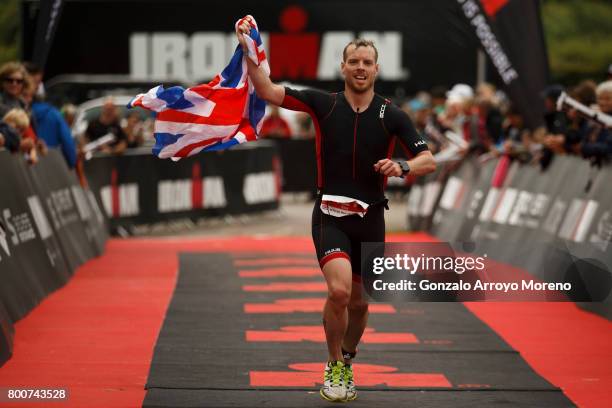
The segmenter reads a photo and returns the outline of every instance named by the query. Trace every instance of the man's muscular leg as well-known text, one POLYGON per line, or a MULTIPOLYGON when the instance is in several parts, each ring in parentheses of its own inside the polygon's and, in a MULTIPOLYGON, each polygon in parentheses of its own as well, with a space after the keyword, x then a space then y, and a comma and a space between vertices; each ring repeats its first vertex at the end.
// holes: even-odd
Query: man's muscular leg
MULTIPOLYGON (((342 344, 342 348, 350 353, 354 353, 366 328, 368 319, 368 302, 362 292, 362 283, 353 281, 350 299, 348 307, 348 324, 342 344)), ((345 362, 350 363, 350 361, 345 362)))
POLYGON ((326 263, 323 268, 323 273, 327 282, 328 294, 323 313, 323 323, 326 336, 329 355, 329 361, 343 361, 341 349, 343 339, 347 330, 348 320, 348 314, 347 310, 351 297, 352 275, 350 262, 344 258, 336 258, 326 263))

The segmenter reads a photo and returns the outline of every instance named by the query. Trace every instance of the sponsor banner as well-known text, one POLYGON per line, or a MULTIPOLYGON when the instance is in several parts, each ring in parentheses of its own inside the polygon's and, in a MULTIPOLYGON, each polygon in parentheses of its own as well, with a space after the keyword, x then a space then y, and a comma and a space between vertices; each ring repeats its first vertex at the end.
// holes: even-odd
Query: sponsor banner
POLYGON ((79 208, 83 210, 79 212, 86 227, 86 231, 90 242, 97 257, 104 252, 106 242, 108 238, 108 222, 97 202, 94 195, 89 188, 83 188, 77 184, 75 184, 70 187, 79 208))
POLYGON ((92 257, 101 254, 103 248, 98 247, 97 236, 105 237, 103 231, 94 223, 93 210, 74 174, 70 173, 61 154, 56 150, 50 149, 49 154, 35 166, 30 167, 30 175, 35 188, 39 192, 40 200, 40 209, 44 208, 49 219, 49 225, 56 236, 68 265, 72 271, 92 257))
POLYGON ((493 70, 501 80, 513 103, 521 112, 528 127, 534 128, 542 124, 544 106, 541 93, 548 83, 548 61, 542 26, 539 1, 503 0, 456 0, 467 22, 480 42, 482 48, 487 55, 493 70))
MULTIPOLYGON (((506 8, 522 1, 512 0, 508 6, 488 15, 495 16, 493 28, 502 47, 487 47, 490 36, 474 35, 483 31, 483 24, 475 25, 473 19, 467 19, 461 3, 456 0, 443 0, 426 4, 414 1, 392 0, 376 3, 366 0, 354 0, 348 8, 346 2, 321 0, 287 2, 277 1, 254 2, 234 1, 215 8, 196 0, 184 1, 178 6, 172 1, 148 1, 145 8, 141 1, 134 0, 121 2, 64 0, 62 13, 46 67, 47 78, 70 73, 113 74, 154 81, 183 80, 189 82, 207 82, 226 65, 237 43, 233 32, 234 22, 247 12, 255 17, 260 25, 272 69, 271 76, 274 81, 285 80, 335 91, 342 88, 340 65, 342 50, 347 43, 358 36, 374 40, 378 47, 380 70, 377 91, 387 95, 399 97, 439 85, 449 86, 456 83, 475 84, 476 78, 478 49, 484 46, 488 49, 493 66, 502 70, 490 69, 490 79, 502 83, 510 75, 500 56, 499 49, 505 52, 520 76, 516 83, 523 87, 523 61, 514 61, 514 49, 506 50, 506 42, 516 41, 517 50, 532 49, 542 36, 530 28, 539 21, 529 8, 529 31, 512 36, 512 32, 501 31, 504 26, 523 29, 525 19, 522 14, 507 15, 506 8), (113 29, 100 36, 100 27, 106 27, 111 20, 113 29), (117 19, 117 13, 131 18, 117 19), (206 24, 202 23, 202 15, 206 15, 206 24), (90 24, 81 24, 85 17, 90 24)), ((35 40, 33 36, 37 7, 37 2, 24 1, 22 5, 24 58, 30 58, 35 40)), ((524 55, 534 72, 546 71, 545 56, 533 57, 540 48, 524 55)))
POLYGON ((410 230, 429 230, 433 222, 433 217, 441 197, 447 180, 449 167, 439 165, 436 171, 423 177, 417 178, 415 183, 411 186, 410 193, 408 197, 408 223, 410 230))
POLYGON ((478 185, 479 177, 486 182, 491 176, 492 163, 482 167, 474 160, 468 159, 454 165, 459 167, 451 173, 440 198, 440 202, 435 211, 432 222, 431 231, 437 236, 446 241, 454 241, 458 239, 468 240, 469 235, 461 237, 462 226, 474 219, 482 203, 486 188, 478 185))
MULTIPOLYGON (((3 150, 0 154, 0 171, 3 176, 0 185, 0 271, 0 298, 13 322, 17 321, 33 308, 49 293, 63 284, 69 278, 71 271, 67 265, 53 229, 48 215, 45 211, 41 192, 37 191, 30 176, 31 168, 20 156, 12 156, 3 150)), ((43 157, 39 163, 43 163, 47 158, 43 157)))
POLYGON ((607 186, 612 175, 612 167, 592 167, 589 162, 576 157, 557 157, 545 171, 536 166, 520 165, 514 162, 504 172, 499 171, 503 161, 489 162, 482 166, 472 163, 477 172, 466 171, 467 163, 450 176, 437 207, 432 232, 445 241, 457 240, 475 245, 493 259, 516 267, 547 283, 563 274, 574 288, 569 299, 584 302, 581 306, 607 317, 612 318, 612 300, 609 293, 600 293, 612 279, 611 223, 612 193, 607 186), (472 184, 470 198, 464 203, 460 197, 464 188, 469 191, 472 184), (470 177, 479 172, 475 183, 470 177))
POLYGON ((0 367, 12 356, 13 344, 14 332, 14 328, 9 315, 1 299, 0 300, 0 367))
POLYGON ((612 191, 609 187, 609 183, 612 178, 612 166, 607 166, 598 172, 589 188, 587 199, 591 208, 596 207, 596 211, 587 213, 586 209, 581 221, 580 230, 585 230, 584 234, 576 235, 581 238, 580 243, 593 247, 591 248, 602 253, 612 253, 612 205, 612 191))
POLYGON ((37 5, 39 8, 36 26, 36 33, 34 38, 33 51, 31 61, 43 68, 44 68, 59 22, 64 2, 64 0, 41 0, 37 5))
MULTIPOLYGON (((572 264, 567 273, 585 286, 585 290, 597 290, 596 282, 590 277, 595 276, 604 276, 608 279, 612 279, 610 272, 612 268, 612 191, 609 186, 612 175, 612 166, 607 166, 598 171, 589 173, 590 178, 585 187, 588 192, 584 198, 578 221, 575 224, 571 238, 566 243, 567 250, 572 256, 572 264)), ((600 314, 612 321, 612 296, 608 295, 602 302, 578 303, 581 308, 600 314)))
POLYGON ((207 152, 178 161, 160 160, 144 150, 129 153, 122 156, 97 156, 86 162, 85 169, 92 191, 108 219, 112 230, 122 227, 128 229, 136 225, 185 218, 196 220, 201 217, 244 213, 278 208, 280 189, 280 167, 277 150, 273 143, 262 141, 223 152, 207 152))
MULTIPOLYGON (((572 265, 572 259, 565 245, 566 238, 556 233, 549 233, 559 229, 554 220, 559 209, 552 206, 569 201, 582 202, 580 197, 585 195, 585 187, 589 172, 589 162, 575 158, 557 158, 546 171, 542 172, 537 166, 523 166, 516 163, 512 165, 491 206, 493 209, 489 213, 481 212, 479 234, 474 237, 476 242, 483 242, 490 255, 496 259, 527 269, 537 276, 545 278, 556 273, 560 270, 565 271, 572 265), (510 245, 500 245, 502 240, 510 245)), ((566 219, 573 220, 573 215, 566 210, 566 219)))
POLYGON ((93 241, 101 243, 101 250, 106 236, 86 194, 76 182, 76 177, 70 173, 60 153, 51 149, 48 155, 41 157, 37 164, 31 166, 19 155, 12 155, 6 151, 0 151, 0 172, 3 176, 0 181, 0 366, 10 357, 15 323, 40 303, 47 295, 60 287, 68 281, 77 263, 87 260, 76 257, 94 255, 93 241), (92 241, 90 234, 101 235, 92 241))
POLYGON ((521 251, 514 256, 506 250, 503 259, 512 260, 514 264, 527 269, 543 277, 568 269, 571 264, 571 259, 562 239, 557 235, 563 215, 567 210, 567 202, 585 194, 584 188, 588 179, 589 165, 586 161, 573 158, 556 158, 546 171, 542 173, 537 167, 522 166, 514 185, 518 192, 517 200, 512 210, 512 214, 507 224, 498 226, 500 232, 513 241, 520 244, 521 251))

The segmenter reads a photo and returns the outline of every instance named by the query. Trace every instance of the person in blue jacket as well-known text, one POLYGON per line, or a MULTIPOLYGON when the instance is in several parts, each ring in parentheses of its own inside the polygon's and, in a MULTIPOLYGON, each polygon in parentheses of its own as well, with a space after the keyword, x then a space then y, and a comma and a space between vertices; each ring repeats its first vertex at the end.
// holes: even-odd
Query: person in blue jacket
POLYGON ((36 99, 34 95, 36 88, 33 84, 29 84, 24 91, 24 99, 29 105, 31 102, 31 109, 37 124, 36 131, 38 138, 44 140, 48 148, 61 148, 64 157, 69 167, 74 168, 76 164, 77 158, 76 146, 69 127, 60 112, 53 106, 45 102, 36 99))

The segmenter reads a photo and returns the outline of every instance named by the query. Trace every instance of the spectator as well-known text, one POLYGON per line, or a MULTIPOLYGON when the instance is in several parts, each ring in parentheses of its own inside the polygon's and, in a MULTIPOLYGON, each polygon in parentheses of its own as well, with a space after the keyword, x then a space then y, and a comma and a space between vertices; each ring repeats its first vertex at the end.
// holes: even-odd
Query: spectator
POLYGON ((465 137, 468 135, 463 135, 464 124, 467 120, 465 112, 469 112, 474 94, 472 89, 470 86, 463 84, 456 84, 447 94, 446 104, 444 112, 439 117, 439 121, 443 128, 454 132, 465 137))
POLYGON ((0 117, 4 117, 11 109, 21 109, 26 110, 26 105, 21 98, 23 91, 27 73, 23 65, 17 62, 8 62, 0 67, 0 79, 2 82, 0 92, 0 117))
POLYGON ((524 120, 517 108, 513 104, 510 108, 506 114, 506 119, 504 123, 504 136, 503 141, 504 143, 508 142, 519 143, 523 140, 523 134, 525 130, 524 124, 524 120))
POLYGON ((415 127, 417 131, 422 134, 424 131, 428 121, 431 112, 430 111, 428 104, 424 103, 422 99, 416 98, 410 101, 407 105, 407 109, 405 109, 413 121, 415 127))
POLYGON ((432 112, 429 104, 424 102, 426 99, 422 97, 420 98, 417 97, 408 103, 408 110, 413 121, 415 128, 418 132, 426 141, 430 150, 435 154, 441 149, 443 141, 439 135, 439 131, 433 134, 432 129, 433 124, 432 119, 432 112))
POLYGON ((21 138, 17 130, 2 120, 0 120, 0 148, 5 148, 11 152, 14 153, 18 152, 20 148, 21 138))
POLYGON ((262 126, 261 133, 262 137, 269 138, 279 138, 286 139, 291 138, 291 131, 287 121, 280 116, 280 111, 278 106, 272 105, 270 107, 270 114, 264 120, 262 126))
MULTIPOLYGON (((589 124, 587 120, 581 116, 577 110, 573 109, 569 109, 567 113, 568 122, 567 129, 561 134, 548 135, 543 142, 545 146, 554 152, 562 154, 569 153, 579 154, 580 144, 586 137, 589 130, 589 124)), ((570 96, 584 105, 589 106, 596 102, 596 91, 595 93, 596 84, 592 81, 582 81, 579 85, 573 88, 570 92, 570 96)))
POLYGON ((138 111, 130 111, 126 119, 125 125, 123 128, 127 138, 127 148, 134 148, 142 146, 144 143, 144 124, 142 120, 138 111))
POLYGON ((580 101, 585 105, 589 107, 594 106, 597 102, 597 98, 596 93, 597 83, 592 80, 584 80, 579 83, 575 88, 574 86, 572 93, 574 98, 580 101))
POLYGON ((90 122, 84 134, 84 142, 87 143, 94 141, 110 133, 115 136, 115 141, 107 145, 102 146, 100 150, 107 153, 118 154, 122 154, 127 147, 127 137, 119 122, 119 112, 113 101, 109 99, 103 104, 99 117, 90 122))
POLYGON ((76 118, 76 111, 77 109, 75 105, 69 103, 62 106, 60 111, 69 128, 73 129, 72 128, 76 118))
POLYGON ((40 100, 34 94, 37 88, 34 86, 28 87, 27 85, 24 91, 24 99, 27 103, 31 103, 32 113, 37 123, 37 133, 38 139, 44 141, 47 147, 56 148, 61 148, 64 157, 69 167, 74 168, 76 164, 76 147, 69 128, 59 111, 51 105, 40 100))
POLYGON ((31 62, 25 62, 24 66, 29 75, 34 82, 35 86, 35 90, 34 94, 36 98, 43 99, 45 98, 45 91, 43 83, 43 79, 44 71, 37 65, 31 62))
POLYGON ((596 92, 597 104, 600 111, 608 115, 612 115, 612 79, 602 83, 596 88, 596 92))
POLYGON ((529 162, 533 156, 531 149, 533 145, 530 132, 525 126, 523 116, 515 106, 511 106, 506 114, 506 118, 503 125, 504 131, 504 138, 500 147, 503 153, 514 159, 516 159, 522 162, 529 162))
POLYGON ((431 93, 431 109, 435 115, 439 115, 443 113, 445 109, 446 103, 447 88, 439 86, 432 88, 431 93))
POLYGON ((432 99, 429 93, 424 91, 421 91, 417 93, 413 99, 422 102, 423 105, 427 107, 431 106, 432 100, 432 99))
MULTIPOLYGON (((597 123, 590 122, 585 138, 577 149, 582 156, 599 164, 603 161, 612 158, 612 134, 611 130, 597 123)), ((596 97, 598 109, 605 114, 612 115, 612 80, 601 83, 596 89, 596 97)))
POLYGON ((543 92, 545 107, 545 112, 544 116, 546 129, 549 134, 562 134, 567 131, 568 123, 567 115, 563 112, 556 109, 556 103, 561 94, 564 92, 564 88, 560 85, 551 85, 545 89, 544 94, 543 92))
MULTIPOLYGON (((456 118, 451 125, 454 132, 462 136, 464 140, 468 143, 468 148, 463 152, 471 152, 484 153, 490 149, 491 143, 486 130, 486 117, 488 110, 481 112, 472 88, 464 84, 457 84, 450 91, 447 101, 450 105, 450 109, 449 113, 456 113, 456 118)), ((491 88, 487 85, 481 93, 487 96, 483 104, 489 103, 488 99, 492 100, 495 95, 495 89, 491 88)))
POLYGON ((504 119, 499 107, 499 101, 495 86, 488 83, 482 83, 477 88, 476 95, 476 102, 478 114, 485 127, 486 133, 486 138, 489 143, 496 144, 503 138, 503 123, 504 119))
MULTIPOLYGON (((403 105, 403 109, 410 115, 416 128, 432 148, 440 151, 442 160, 459 160, 462 155, 469 152, 481 155, 482 162, 503 154, 512 159, 532 163, 539 163, 543 169, 550 164, 555 154, 575 154, 596 163, 609 159, 612 154, 612 137, 604 125, 565 104, 566 111, 558 111, 556 103, 564 88, 559 85, 553 85, 546 88, 542 95, 545 105, 544 126, 537 129, 528 129, 518 108, 510 104, 506 96, 487 83, 478 85, 475 92, 466 84, 457 84, 445 93, 439 88, 432 89, 432 94, 418 93, 410 102, 403 105), (463 138, 469 146, 457 148, 460 144, 449 132, 449 130, 463 138), (426 109, 427 101, 431 101, 431 109, 426 109)), ((593 81, 586 80, 569 90, 569 96, 587 107, 612 115, 612 79, 597 86, 593 81)))
POLYGON ((29 75, 26 75, 21 98, 25 104, 26 108, 25 112, 27 113, 29 120, 29 125, 23 135, 24 138, 28 138, 33 140, 38 150, 42 155, 46 155, 47 151, 47 147, 45 141, 39 138, 37 133, 38 125, 35 117, 33 114, 32 109, 33 97, 36 87, 35 83, 29 75))
MULTIPOLYGON (((6 125, 11 128, 6 134, 10 136, 10 130, 13 130, 19 138, 19 145, 18 149, 10 148, 9 149, 14 152, 18 150, 24 153, 29 162, 34 163, 38 162, 38 155, 36 149, 35 141, 30 138, 24 138, 24 133, 26 132, 30 125, 29 117, 25 111, 21 109, 11 109, 6 113, 2 119, 2 122, 6 125)), ((13 142, 11 139, 11 145, 13 142)))
POLYGON ((557 100, 564 91, 563 86, 554 84, 547 87, 543 92, 544 102, 544 115, 545 131, 546 135, 543 140, 543 148, 540 155, 540 164, 542 169, 546 169, 552 161, 555 153, 547 141, 552 141, 554 137, 558 138, 568 131, 569 120, 565 112, 557 110, 556 105, 557 100))

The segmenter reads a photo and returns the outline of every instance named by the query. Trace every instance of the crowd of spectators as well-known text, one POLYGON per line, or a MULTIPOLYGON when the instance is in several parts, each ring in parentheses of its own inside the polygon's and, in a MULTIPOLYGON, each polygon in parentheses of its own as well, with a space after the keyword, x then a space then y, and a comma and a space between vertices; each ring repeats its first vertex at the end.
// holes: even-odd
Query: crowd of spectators
MULTIPOLYGON (((465 84, 457 84, 449 89, 438 87, 400 102, 402 107, 412 119, 417 130, 427 141, 431 149, 441 159, 460 157, 473 152, 484 158, 504 155, 513 159, 547 166, 555 155, 577 155, 598 163, 608 160, 612 157, 612 133, 609 128, 588 118, 573 108, 557 110, 557 100, 563 92, 592 110, 612 116, 612 65, 607 80, 599 84, 587 79, 568 89, 556 84, 543 90, 544 112, 541 126, 535 128, 527 126, 521 112, 504 93, 491 84, 483 83, 474 88, 465 84)), ((0 66, 0 147, 26 156, 32 164, 51 147, 60 149, 70 167, 74 167, 88 144, 112 135, 111 140, 98 146, 98 150, 112 154, 121 154, 128 149, 152 142, 151 120, 146 120, 136 111, 129 111, 124 118, 118 105, 110 98, 104 102, 97 117, 91 119, 82 133, 75 136, 73 132, 77 112, 74 105, 65 105, 60 110, 44 101, 43 70, 31 64, 10 62, 0 66)), ((296 139, 314 139, 315 131, 311 118, 304 112, 291 112, 270 106, 262 127, 261 136, 265 138, 296 139)))
POLYGON ((450 89, 436 88, 428 92, 422 92, 402 104, 402 108, 408 113, 419 132, 426 139, 433 153, 454 152, 449 157, 458 157, 472 152, 484 158, 505 155, 520 162, 538 163, 545 169, 555 155, 577 155, 599 164, 612 158, 612 133, 609 127, 590 119, 575 108, 557 109, 557 101, 563 92, 592 111, 612 115, 612 70, 611 66, 610 79, 599 84, 587 79, 568 89, 558 85, 549 86, 543 91, 544 111, 540 126, 528 127, 520 110, 512 104, 506 95, 489 83, 483 83, 474 88, 464 84, 457 84, 450 89))
POLYGON ((21 152, 33 163, 37 161, 39 152, 44 153, 46 147, 37 137, 35 131, 35 118, 31 111, 31 108, 23 97, 26 91, 34 87, 33 80, 28 74, 24 66, 18 63, 9 63, 0 67, 0 79, 1 83, 0 96, 0 145, 8 149, 12 152, 21 152))
MULTIPOLYGON (((551 85, 542 92, 545 113, 541 119, 541 125, 534 128, 528 127, 521 112, 504 93, 491 84, 483 82, 474 88, 465 84, 457 84, 450 89, 437 87, 428 92, 420 92, 413 97, 400 102, 400 106, 411 118, 417 130, 426 140, 431 150, 441 159, 453 159, 469 154, 479 154, 483 160, 504 155, 521 162, 538 163, 545 169, 555 155, 577 155, 594 162, 601 163, 612 158, 612 133, 609 128, 586 117, 574 108, 557 110, 557 101, 562 92, 566 92, 570 97, 594 111, 612 115, 612 65, 608 80, 598 84, 590 80, 583 81, 573 87, 565 88, 559 85, 551 85)), ((307 114, 296 114, 276 107, 271 109, 263 124, 261 135, 268 138, 314 138, 314 130, 307 114)))
POLYGON ((67 104, 59 109, 46 102, 43 81, 43 71, 38 67, 29 63, 9 62, 0 66, 0 147, 15 153, 23 154, 30 163, 36 163, 40 155, 45 155, 50 148, 56 148, 61 151, 69 167, 76 168, 78 160, 87 148, 87 144, 111 133, 115 136, 113 141, 99 146, 96 150, 121 155, 126 149, 142 146, 145 142, 145 124, 138 112, 131 112, 122 118, 119 110, 112 99, 108 99, 101 108, 99 116, 90 121, 84 133, 75 136, 71 130, 75 122, 77 111, 75 105, 67 104))

